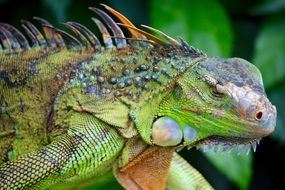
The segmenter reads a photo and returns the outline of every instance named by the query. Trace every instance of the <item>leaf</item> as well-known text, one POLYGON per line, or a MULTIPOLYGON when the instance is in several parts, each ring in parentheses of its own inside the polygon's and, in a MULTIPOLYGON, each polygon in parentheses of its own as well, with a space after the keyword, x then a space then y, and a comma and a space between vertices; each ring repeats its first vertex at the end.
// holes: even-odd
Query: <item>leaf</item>
POLYGON ((277 20, 270 20, 266 23, 257 37, 255 45, 255 51, 253 61, 260 70, 263 76, 264 84, 267 89, 273 87, 273 85, 285 79, 285 48, 285 15, 283 19, 277 20))
POLYGON ((236 151, 232 151, 230 154, 224 153, 216 153, 210 152, 204 153, 207 158, 212 162, 214 166, 222 172, 226 177, 237 185, 240 189, 245 190, 243 189, 248 189, 250 182, 252 174, 252 154, 246 155, 243 154, 238 156, 236 151))
POLYGON ((285 108, 285 103, 284 99, 285 95, 285 89, 283 86, 283 89, 277 90, 272 92, 268 94, 271 101, 276 107, 277 111, 277 122, 276 127, 272 135, 270 136, 279 142, 283 144, 285 144, 285 108))
POLYGON ((281 11, 285 9, 285 1, 283 0, 264 0, 252 9, 251 13, 257 15, 262 15, 276 13, 281 11))
POLYGON ((214 0, 206 0, 200 1, 190 0, 182 0, 178 2, 175 0, 151 0, 151 26, 159 29, 172 37, 181 37, 188 40, 191 45, 204 51, 211 56, 229 56, 232 50, 232 30, 227 16, 225 11, 218 1, 214 0))

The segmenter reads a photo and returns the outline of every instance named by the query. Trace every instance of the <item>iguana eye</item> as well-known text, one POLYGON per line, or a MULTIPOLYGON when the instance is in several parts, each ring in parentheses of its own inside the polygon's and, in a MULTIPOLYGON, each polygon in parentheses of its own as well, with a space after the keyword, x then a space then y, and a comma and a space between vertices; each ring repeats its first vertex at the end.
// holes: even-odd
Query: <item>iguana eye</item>
POLYGON ((224 90, 222 85, 219 82, 219 81, 208 75, 204 75, 203 80, 204 78, 204 81, 208 83, 210 86, 210 91, 211 95, 213 95, 215 97, 221 98, 224 94, 224 90))
POLYGON ((215 86, 216 92, 220 94, 226 95, 230 95, 230 94, 227 88, 223 85, 219 83, 218 82, 215 86))
POLYGON ((224 94, 218 91, 216 86, 212 86, 214 87, 211 87, 210 91, 211 95, 218 98, 222 98, 224 95, 224 94))

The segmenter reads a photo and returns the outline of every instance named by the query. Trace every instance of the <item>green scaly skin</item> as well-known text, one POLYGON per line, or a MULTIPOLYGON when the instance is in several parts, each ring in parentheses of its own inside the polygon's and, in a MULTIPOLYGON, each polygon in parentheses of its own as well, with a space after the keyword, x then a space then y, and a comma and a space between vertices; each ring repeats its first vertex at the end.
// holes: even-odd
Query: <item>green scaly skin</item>
MULTIPOLYGON (((210 144, 230 145, 251 143, 271 133, 275 128, 276 111, 267 98, 265 94, 260 73, 256 67, 244 60, 236 58, 229 59, 211 58, 181 42, 180 45, 139 46, 130 44, 123 48, 104 49, 100 51, 89 48, 68 49, 64 48, 31 48, 30 50, 14 54, 10 54, 4 51, 0 52, 0 104, 1 108, 0 117, 0 164, 0 189, 46 189, 60 183, 79 183, 93 179, 116 167, 120 158, 119 166, 127 165, 132 159, 140 154, 145 147, 158 146, 168 148, 166 144, 156 144, 161 140, 153 130, 153 123, 160 118, 166 117, 174 120, 184 136, 189 126, 195 133, 191 137, 182 139, 172 147, 178 148, 189 146, 204 146, 210 144), (139 145, 135 146, 130 143, 134 139, 139 139, 139 145), (137 153, 131 156, 128 151, 137 153)), ((183 189, 183 185, 212 189, 200 174, 175 153, 169 171, 168 189, 183 189), (177 179, 177 174, 182 176, 177 179)))

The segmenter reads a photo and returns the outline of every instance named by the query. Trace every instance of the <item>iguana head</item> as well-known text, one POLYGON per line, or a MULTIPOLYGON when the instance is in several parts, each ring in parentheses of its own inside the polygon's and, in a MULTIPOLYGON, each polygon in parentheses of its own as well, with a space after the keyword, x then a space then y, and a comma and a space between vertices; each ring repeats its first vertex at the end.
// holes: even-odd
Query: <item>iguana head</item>
POLYGON ((276 108, 270 102, 266 96, 260 72, 254 65, 242 59, 238 58, 223 59, 219 58, 209 58, 188 69, 182 76, 176 78, 176 85, 173 93, 162 102, 156 119, 153 124, 152 129, 152 137, 153 143, 162 146, 197 146, 210 144, 213 145, 219 145, 219 147, 232 147, 228 145, 244 144, 256 146, 256 142, 263 137, 268 135, 274 130, 276 122, 276 108))

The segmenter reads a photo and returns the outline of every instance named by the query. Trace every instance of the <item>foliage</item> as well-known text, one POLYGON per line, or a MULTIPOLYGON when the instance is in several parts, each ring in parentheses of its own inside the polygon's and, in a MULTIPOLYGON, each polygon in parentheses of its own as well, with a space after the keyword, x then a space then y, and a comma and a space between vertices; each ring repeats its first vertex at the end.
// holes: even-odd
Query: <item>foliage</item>
POLYGON ((239 187, 241 189, 248 189, 252 175, 252 154, 246 155, 245 154, 239 155, 238 156, 237 151, 233 151, 230 153, 220 153, 210 152, 206 154, 206 157, 223 173, 231 180, 236 183, 239 187))
POLYGON ((279 82, 285 78, 285 63, 284 65, 285 56, 284 52, 285 46, 285 37, 284 33, 285 29, 285 15, 277 20, 273 18, 269 18, 263 25, 262 29, 257 37, 254 56, 253 61, 256 64, 263 74, 264 84, 267 89, 272 88, 279 82))
POLYGON ((230 56, 232 45, 232 32, 228 17, 227 17, 226 13, 221 4, 214 0, 192 1, 183 0, 178 3, 174 0, 159 1, 151 1, 151 25, 166 32, 169 36, 186 38, 192 45, 206 52, 211 56, 230 56), (216 27, 218 23, 219 27, 216 27))

